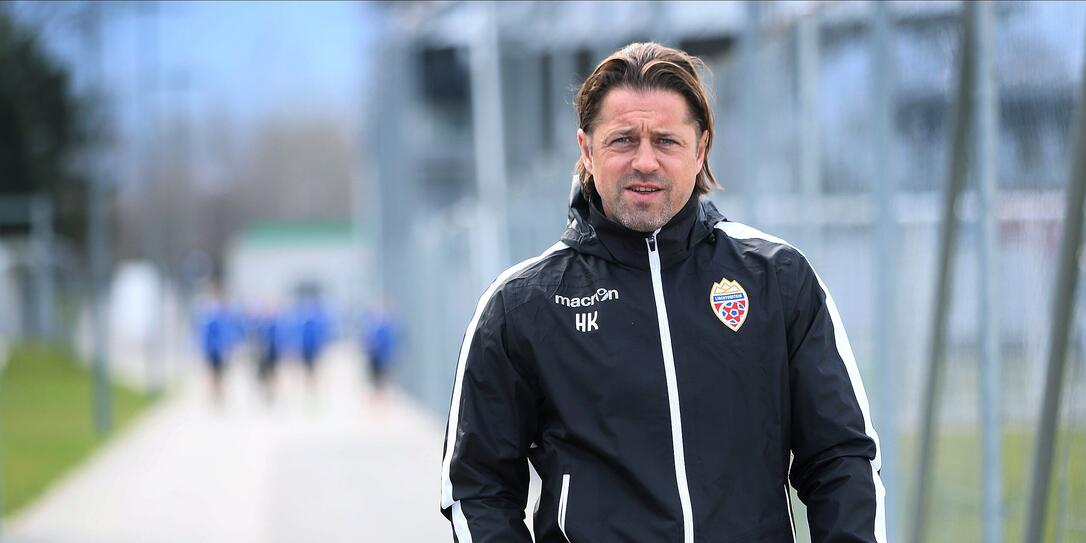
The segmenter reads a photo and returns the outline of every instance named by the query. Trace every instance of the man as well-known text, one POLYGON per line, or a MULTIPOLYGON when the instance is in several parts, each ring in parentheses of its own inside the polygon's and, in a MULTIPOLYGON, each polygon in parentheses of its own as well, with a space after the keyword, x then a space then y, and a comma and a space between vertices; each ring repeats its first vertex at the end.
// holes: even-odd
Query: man
POLYGON ((295 315, 297 330, 298 345, 302 361, 305 368, 307 385, 312 393, 316 387, 316 368, 320 355, 331 338, 330 319, 324 307, 318 294, 308 291, 300 295, 295 315))
POLYGON ((788 481, 806 504, 813 542, 885 541, 878 443, 853 355, 832 298, 800 252, 780 240, 723 218, 711 203, 700 200, 715 184, 707 159, 713 136, 713 118, 695 57, 652 43, 635 43, 606 58, 584 82, 576 97, 581 155, 576 170, 581 189, 572 196, 570 222, 562 240, 541 256, 508 269, 485 291, 467 330, 457 367, 442 468, 442 507, 460 543, 532 541, 524 521, 530 461, 543 481, 534 516, 536 542, 696 542, 794 541, 788 481))
POLYGON ((222 406, 224 399, 224 375, 226 366, 237 335, 237 321, 224 299, 220 286, 213 283, 210 288, 210 295, 201 305, 197 318, 197 331, 199 335, 201 349, 211 372, 211 395, 213 403, 222 406))
POLYGON ((374 307, 365 320, 363 328, 363 346, 369 363, 370 375, 376 401, 383 401, 385 393, 388 370, 397 346, 398 329, 396 318, 391 306, 387 302, 383 301, 374 307))
POLYGON ((274 400, 276 384, 276 375, 283 349, 283 319, 278 308, 273 305, 270 305, 261 309, 253 320, 258 360, 258 377, 264 393, 265 400, 270 402, 274 400))

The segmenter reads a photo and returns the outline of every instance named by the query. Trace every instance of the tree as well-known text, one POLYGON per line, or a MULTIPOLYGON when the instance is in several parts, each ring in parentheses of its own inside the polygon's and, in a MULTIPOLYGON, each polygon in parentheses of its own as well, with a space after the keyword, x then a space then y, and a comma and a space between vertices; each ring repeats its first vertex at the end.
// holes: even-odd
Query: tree
POLYGON ((0 6, 0 196, 42 194, 49 196, 55 205, 60 234, 77 239, 82 238, 86 185, 76 166, 76 161, 91 139, 85 125, 86 105, 78 100, 73 91, 69 71, 46 52, 35 34, 20 24, 9 10, 0 6))

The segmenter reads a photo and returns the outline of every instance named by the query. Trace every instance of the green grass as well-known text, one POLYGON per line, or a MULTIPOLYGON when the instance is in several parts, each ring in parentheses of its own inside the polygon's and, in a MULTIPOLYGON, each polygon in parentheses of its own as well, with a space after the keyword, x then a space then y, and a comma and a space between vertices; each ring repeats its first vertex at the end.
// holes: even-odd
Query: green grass
MULTIPOLYGON (((973 432, 944 432, 940 437, 934 482, 934 499, 932 503, 932 528, 929 532, 929 541, 980 541, 981 498, 980 487, 981 475, 979 437, 973 432)), ((1086 440, 1086 431, 1080 430, 1073 432, 1063 432, 1060 436, 1047 511, 1046 541, 1054 541, 1058 514, 1063 513, 1061 541, 1086 541, 1086 525, 1082 524, 1081 512, 1086 511, 1086 440), (1072 446, 1064 473, 1060 472, 1066 442, 1069 438, 1072 446), (1064 511, 1060 511, 1060 492, 1066 490, 1064 511), (1068 486, 1061 488, 1063 481, 1068 486)), ((1007 541, 1017 541, 1021 539, 1027 512, 1026 505, 1030 491, 1034 432, 1026 428, 1010 428, 1003 433, 1003 457, 1004 533, 1007 541)))
MULTIPOLYGON (((95 432, 92 407, 93 378, 89 371, 76 363, 72 355, 43 346, 21 345, 13 348, 7 365, 0 373, 0 466, 2 514, 6 516, 26 505, 40 495, 47 486, 87 457, 89 453, 104 441, 95 432)), ((114 431, 130 422, 150 404, 150 396, 115 385, 112 390, 114 431)))
MULTIPOLYGON (((981 461, 979 436, 974 429, 944 429, 938 435, 929 521, 925 543, 976 541, 981 541, 981 461)), ((1080 426, 1069 432, 1064 421, 1057 448, 1051 491, 1048 503, 1045 541, 1077 542, 1086 541, 1086 430, 1080 426)), ((1035 434, 1032 428, 1010 427, 1003 431, 1003 478, 1004 537, 1007 542, 1020 542, 1027 512, 1026 504, 1030 490, 1030 474, 1035 434)), ((915 437, 907 435, 900 440, 903 465, 899 481, 907 486, 898 498, 898 510, 886 513, 897 515, 905 537, 909 536, 911 486, 915 481, 915 437)), ((805 513, 793 493, 793 503, 797 505, 797 527, 801 530, 799 541, 807 541, 805 513)))

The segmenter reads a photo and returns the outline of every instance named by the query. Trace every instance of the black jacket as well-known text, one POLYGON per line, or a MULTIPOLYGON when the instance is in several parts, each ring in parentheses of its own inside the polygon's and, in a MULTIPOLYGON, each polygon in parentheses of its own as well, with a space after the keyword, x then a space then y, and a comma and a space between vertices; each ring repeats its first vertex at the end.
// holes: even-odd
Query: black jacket
POLYGON ((802 254, 784 242, 722 217, 712 204, 695 197, 657 234, 636 233, 605 218, 596 203, 576 195, 563 239, 542 255, 506 270, 484 293, 466 332, 457 367, 442 467, 442 508, 459 543, 531 542, 524 518, 531 461, 543 481, 534 519, 535 541, 557 543, 794 541, 787 485, 789 480, 807 506, 813 542, 885 541, 879 450, 858 370, 833 300, 802 254))

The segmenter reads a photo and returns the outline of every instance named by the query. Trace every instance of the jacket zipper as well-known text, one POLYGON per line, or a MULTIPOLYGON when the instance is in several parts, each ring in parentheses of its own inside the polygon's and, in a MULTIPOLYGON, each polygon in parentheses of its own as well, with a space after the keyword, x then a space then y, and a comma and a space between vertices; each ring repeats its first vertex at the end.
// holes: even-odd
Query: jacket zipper
POLYGON ((677 486, 683 517, 684 543, 693 543, 694 537, 692 509, 686 471, 680 409, 674 358, 661 277, 661 264, 656 236, 659 232, 658 228, 651 236, 646 238, 651 276, 659 327, 669 404, 677 486))
POLYGON ((558 512, 558 523, 560 530, 568 543, 571 543, 565 529, 568 500, 568 495, 570 479, 570 474, 563 474, 561 491, 558 512))

